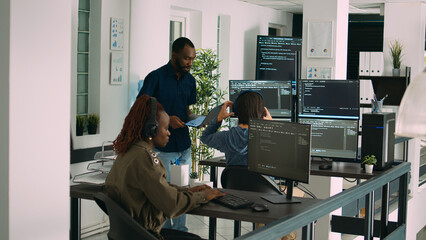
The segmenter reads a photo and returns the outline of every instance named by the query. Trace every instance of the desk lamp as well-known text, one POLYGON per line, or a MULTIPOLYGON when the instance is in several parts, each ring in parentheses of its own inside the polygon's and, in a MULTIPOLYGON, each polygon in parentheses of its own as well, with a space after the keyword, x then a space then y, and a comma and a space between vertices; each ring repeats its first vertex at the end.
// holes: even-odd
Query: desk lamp
POLYGON ((395 134, 400 136, 418 138, 426 140, 426 95, 424 91, 426 88, 426 67, 421 73, 417 74, 415 78, 411 82, 406 90, 401 102, 396 123, 396 130, 395 134))

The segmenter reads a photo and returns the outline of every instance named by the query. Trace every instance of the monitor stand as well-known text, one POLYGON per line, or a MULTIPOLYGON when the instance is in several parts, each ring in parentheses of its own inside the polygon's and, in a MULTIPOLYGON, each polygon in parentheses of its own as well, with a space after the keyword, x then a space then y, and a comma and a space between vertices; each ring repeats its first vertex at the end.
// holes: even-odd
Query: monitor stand
POLYGON ((285 199, 283 195, 277 195, 261 196, 261 198, 266 200, 274 204, 286 204, 301 203, 301 201, 296 199, 294 199, 292 198, 293 192, 293 181, 289 180, 287 180, 286 183, 287 193, 285 199))

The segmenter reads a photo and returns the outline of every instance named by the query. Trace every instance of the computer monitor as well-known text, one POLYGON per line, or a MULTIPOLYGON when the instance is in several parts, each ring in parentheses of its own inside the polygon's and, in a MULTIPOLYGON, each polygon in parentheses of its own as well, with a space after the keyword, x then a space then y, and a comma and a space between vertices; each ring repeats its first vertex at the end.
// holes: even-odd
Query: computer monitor
POLYGON ((295 37, 275 36, 265 36, 257 35, 257 47, 256 70, 256 79, 263 80, 285 80, 296 81, 296 52, 302 50, 302 38, 295 37))
POLYGON ((265 105, 268 109, 272 117, 291 118, 292 114, 292 104, 291 81, 276 81, 272 80, 268 81, 254 80, 229 80, 229 97, 230 101, 234 101, 240 92, 246 90, 254 90, 259 92, 262 94, 265 105))
POLYGON ((303 79, 298 81, 298 117, 324 118, 341 119, 359 119, 359 80, 319 80, 303 79))
POLYGON ((283 121, 279 121, 255 119, 250 119, 248 133, 248 170, 266 175, 286 179, 287 193, 285 199, 282 195, 266 196, 261 197, 273 203, 287 203, 300 202, 292 198, 293 181, 309 183, 310 169, 311 126, 306 124, 295 123, 283 121))
POLYGON ((313 158, 318 157, 319 159, 330 158, 331 160, 340 161, 357 162, 358 144, 358 120, 335 119, 309 118, 299 118, 299 123, 307 124, 311 125, 312 134, 311 151, 311 155, 313 158))

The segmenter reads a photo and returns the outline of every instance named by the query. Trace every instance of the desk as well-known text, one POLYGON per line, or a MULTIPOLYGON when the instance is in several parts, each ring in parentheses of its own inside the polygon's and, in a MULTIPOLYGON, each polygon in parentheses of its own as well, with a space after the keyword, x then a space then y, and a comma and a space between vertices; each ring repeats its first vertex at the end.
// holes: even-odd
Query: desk
MULTIPOLYGON (((338 177, 342 177, 362 179, 368 179, 373 177, 381 173, 381 171, 376 171, 371 174, 366 173, 361 167, 361 163, 345 162, 331 162, 332 166, 331 170, 320 170, 319 165, 323 162, 314 160, 311 163, 311 170, 310 174, 313 175, 323 176, 338 177)), ((210 181, 212 181, 214 186, 217 187, 218 176, 217 175, 217 167, 226 167, 226 162, 220 160, 226 157, 222 156, 210 159, 199 161, 199 164, 202 165, 211 166, 210 175, 210 181)))
MULTIPOLYGON (((261 196, 268 194, 227 189, 221 189, 225 192, 246 198, 257 203, 267 204, 269 208, 269 212, 252 212, 251 208, 243 209, 233 210, 216 203, 210 202, 187 213, 202 216, 207 216, 213 218, 220 218, 259 223, 269 223, 284 217, 289 217, 312 205, 322 200, 306 198, 300 198, 302 203, 298 204, 272 204, 261 198, 261 196)), ((71 213, 72 219, 79 216, 79 205, 82 199, 93 200, 93 195, 97 192, 105 190, 102 186, 96 186, 85 184, 78 185, 70 186, 70 190, 71 202, 75 201, 76 205, 72 205, 72 209, 71 213)), ((77 221, 71 223, 71 239, 80 239, 80 229, 81 225, 77 221)), ((216 227, 214 223, 213 226, 209 226, 210 239, 215 239, 216 227)))

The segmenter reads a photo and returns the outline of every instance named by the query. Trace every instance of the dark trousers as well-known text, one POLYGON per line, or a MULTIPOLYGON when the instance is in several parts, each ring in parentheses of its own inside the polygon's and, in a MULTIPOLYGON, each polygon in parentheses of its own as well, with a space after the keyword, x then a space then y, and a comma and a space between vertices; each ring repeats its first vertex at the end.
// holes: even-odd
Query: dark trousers
POLYGON ((171 229, 162 229, 160 233, 164 240, 202 240, 202 238, 197 235, 187 232, 171 229))

